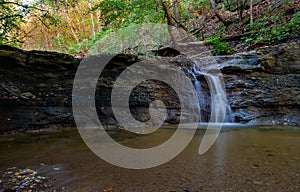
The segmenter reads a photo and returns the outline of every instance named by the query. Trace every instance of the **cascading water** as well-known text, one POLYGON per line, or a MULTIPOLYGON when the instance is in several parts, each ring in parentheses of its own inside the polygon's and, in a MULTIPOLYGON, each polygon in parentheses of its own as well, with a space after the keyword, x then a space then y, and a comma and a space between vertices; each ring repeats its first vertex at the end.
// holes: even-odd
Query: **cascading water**
POLYGON ((200 122, 207 122, 209 118, 208 112, 205 112, 209 110, 207 109, 208 105, 208 98, 206 98, 206 96, 203 91, 202 88, 200 81, 196 78, 196 80, 194 82, 195 89, 197 93, 199 101, 199 105, 201 112, 200 118, 200 122))
POLYGON ((198 67, 199 65, 198 60, 194 60, 192 75, 195 77, 194 86, 198 95, 199 103, 200 108, 201 112, 200 122, 216 122, 220 123, 224 122, 231 123, 235 121, 233 117, 231 108, 227 100, 226 94, 223 88, 222 89, 222 84, 220 78, 218 74, 209 74, 211 73, 201 71, 198 67), (220 114, 218 110, 223 110, 222 105, 226 104, 226 115, 224 120, 217 114, 220 114), (206 89, 202 87, 201 83, 207 84, 206 89), (205 81, 200 81, 201 77, 205 77, 201 79, 205 81))
POLYGON ((217 119, 211 121, 218 122, 224 122, 220 119, 219 118, 218 120, 217 111, 217 109, 218 111, 225 102, 226 108, 226 115, 224 121, 225 122, 233 122, 232 113, 230 105, 228 103, 227 98, 225 92, 222 88, 221 84, 220 77, 215 75, 209 74, 204 74, 208 82, 210 90, 211 98, 211 110, 212 108, 216 109, 211 111, 215 113, 215 115, 212 115, 212 116, 217 118, 217 119))

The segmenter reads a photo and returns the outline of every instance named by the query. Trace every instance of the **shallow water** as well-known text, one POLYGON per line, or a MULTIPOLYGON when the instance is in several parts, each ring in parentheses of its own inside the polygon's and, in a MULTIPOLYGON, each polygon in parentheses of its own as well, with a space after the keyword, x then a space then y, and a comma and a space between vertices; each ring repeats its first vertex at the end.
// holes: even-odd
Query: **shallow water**
MULTIPOLYGON (((113 189, 113 191, 239 191, 300 191, 300 127, 249 127, 228 125, 223 128, 216 142, 208 152, 203 155, 198 155, 198 149, 204 130, 198 130, 188 147, 179 155, 167 163, 157 167, 143 170, 133 170, 116 167, 102 160, 89 150, 76 130, 52 133, 36 133, 28 135, 6 136, 0 136, 0 170, 2 171, 9 167, 30 168, 38 170, 43 175, 56 177, 51 189, 59 189, 63 191, 100 191, 113 189)), ((141 136, 120 131, 110 131, 110 135, 121 144, 136 148, 147 148, 163 143, 174 133, 173 125, 159 130, 147 136, 141 136)))

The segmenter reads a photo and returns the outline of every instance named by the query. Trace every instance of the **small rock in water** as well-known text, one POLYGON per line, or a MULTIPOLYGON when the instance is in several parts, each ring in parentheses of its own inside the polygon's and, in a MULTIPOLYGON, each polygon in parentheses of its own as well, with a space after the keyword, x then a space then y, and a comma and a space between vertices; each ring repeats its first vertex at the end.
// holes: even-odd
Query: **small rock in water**
POLYGON ((38 175, 37 176, 38 172, 34 170, 28 168, 22 169, 18 169, 15 167, 11 167, 13 168, 7 168, 2 175, 2 178, 0 184, 0 189, 5 189, 0 191, 47 191, 48 187, 52 185, 48 182, 50 182, 50 178, 38 175))
POLYGON ((21 98, 27 100, 31 99, 34 95, 31 93, 29 92, 25 92, 21 94, 20 97, 21 98))
POLYGON ((253 181, 253 184, 258 185, 262 185, 264 183, 260 181, 253 181))
POLYGON ((274 156, 272 153, 268 153, 267 156, 271 157, 275 157, 274 156))
POLYGON ((179 179, 183 182, 187 182, 187 180, 183 178, 179 179))
POLYGON ((48 84, 44 83, 40 83, 35 86, 38 88, 47 88, 48 86, 48 84))
POLYGON ((61 169, 57 167, 52 168, 57 171, 59 171, 61 169))
POLYGON ((14 189, 9 189, 11 188, 7 189, 4 189, 4 192, 16 192, 16 190, 14 189))

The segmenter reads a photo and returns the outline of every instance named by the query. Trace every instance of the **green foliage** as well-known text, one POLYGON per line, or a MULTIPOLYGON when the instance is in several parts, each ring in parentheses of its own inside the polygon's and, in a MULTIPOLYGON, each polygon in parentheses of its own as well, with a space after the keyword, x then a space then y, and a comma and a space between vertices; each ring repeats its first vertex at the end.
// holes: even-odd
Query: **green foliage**
POLYGON ((194 15, 191 15, 187 10, 193 11, 195 12, 196 10, 200 10, 204 7, 205 7, 210 4, 209 0, 196 0, 198 1, 192 0, 187 0, 179 2, 181 3, 180 10, 181 16, 184 18, 194 18, 194 15))
MULTIPOLYGON (((223 0, 224 4, 226 9, 230 11, 235 11, 239 9, 246 9, 250 8, 250 0, 223 0)), ((253 0, 253 5, 254 5, 262 1, 263 0, 253 0)))
POLYGON ((4 1, 5 0, 0 0, 0 45, 3 44, 7 44, 16 45, 22 42, 18 35, 18 30, 20 30, 20 24, 26 21, 23 18, 27 15, 29 10, 25 8, 26 6, 20 8, 16 5, 10 2, 4 1))
POLYGON ((24 26, 32 21, 31 19, 34 17, 44 25, 48 27, 50 25, 57 25, 57 19, 51 16, 47 10, 43 10, 40 6, 41 1, 36 0, 35 2, 31 2, 32 5, 27 4, 26 1, 2 0, 0 0, 0 44, 8 44, 13 46, 20 47, 24 41, 25 37, 27 34, 26 30, 24 30, 24 26))
POLYGON ((164 14, 162 10, 157 9, 157 0, 104 0, 99 3, 93 7, 93 10, 101 10, 101 20, 103 24, 105 30, 109 29, 112 30, 118 29, 129 25, 130 24, 134 24, 150 22, 158 22, 162 21, 163 15, 164 14))
MULTIPOLYGON (((103 46, 101 51, 112 52, 118 51, 116 52, 123 51, 127 48, 136 48, 141 45, 131 45, 130 42, 134 42, 141 43, 135 40, 138 39, 125 40, 125 38, 134 36, 132 29, 130 28, 136 24, 149 23, 158 23, 162 22, 164 13, 163 10, 157 8, 159 7, 156 0, 104 0, 94 6, 92 10, 95 11, 100 10, 101 14, 101 19, 103 28, 102 31, 98 32, 95 37, 91 38, 91 41, 85 46, 90 49, 95 47, 93 46, 99 47, 100 43, 103 46), (111 37, 110 34, 115 31, 117 31, 117 34, 121 37, 111 37), (121 29, 121 32, 118 30, 121 29), (121 44, 118 42, 122 42, 121 44)), ((138 52, 141 50, 137 50, 134 52, 138 52)))
POLYGON ((115 54, 119 53, 136 54, 149 54, 150 51, 156 49, 161 45, 167 45, 171 43, 171 38, 169 34, 167 25, 157 24, 152 23, 152 24, 146 23, 148 24, 132 24, 126 27, 113 31, 114 32, 108 31, 100 35, 98 40, 91 44, 90 50, 90 54, 107 53, 111 53, 115 54), (152 32, 155 31, 155 33, 152 32))
MULTIPOLYGON (((102 51, 112 52, 117 50, 138 53, 151 49, 147 44, 154 46, 167 45, 158 38, 162 38, 157 34, 139 37, 134 39, 138 33, 133 31, 132 26, 145 23, 156 23, 165 24, 167 19, 160 0, 94 0, 90 1, 80 0, 37 0, 31 1, 9 0, 0 0, 0 44, 8 44, 18 46, 22 46, 26 49, 39 49, 59 51, 73 54, 84 53, 93 48, 103 44, 102 51), (119 36, 114 39, 108 40, 115 31, 119 36)), ((254 23, 246 26, 245 32, 251 32, 253 34, 242 39, 249 44, 272 44, 286 40, 292 36, 299 35, 300 17, 299 12, 292 17, 279 13, 275 16, 266 16, 260 19, 256 19, 259 14, 255 12, 266 13, 255 8, 254 9, 254 23)), ((204 26, 203 30, 196 34, 202 37, 211 34, 215 34, 211 27, 211 20, 207 28, 205 25, 206 18, 210 18, 211 12, 211 5, 209 0, 191 0, 177 1, 178 8, 174 9, 172 1, 165 1, 174 17, 178 18, 178 21, 173 20, 173 24, 185 29, 192 33, 204 26), (179 10, 179 14, 174 12, 174 10, 179 10)), ((214 2, 221 13, 226 9, 232 11, 237 11, 241 20, 245 14, 244 10, 248 9, 250 4, 250 0, 219 0, 214 2)), ((215 36, 210 36, 206 40, 213 49, 212 54, 228 54, 232 53, 232 49, 223 39, 221 32, 215 36)), ((291 7, 295 11, 299 10, 294 7, 294 0, 280 0, 281 6, 279 11, 291 7)), ((244 19, 244 23, 238 23, 241 27, 240 31, 244 30, 244 25, 248 20, 244 19)), ((254 5, 262 1, 260 0, 252 0, 254 5)), ((221 30, 218 26, 214 30, 221 30)))
POLYGON ((228 43, 222 40, 222 36, 219 32, 219 34, 215 36, 210 36, 205 39, 207 43, 207 45, 211 45, 213 47, 212 54, 215 55, 226 55, 231 54, 233 50, 232 49, 228 44, 228 43))
POLYGON ((275 16, 270 16, 272 17, 266 16, 261 18, 257 20, 252 24, 248 24, 247 28, 254 32, 253 34, 248 37, 244 38, 245 43, 257 44, 261 44, 263 43, 270 44, 282 41, 288 39, 290 36, 299 34, 300 26, 300 13, 296 13, 289 21, 286 21, 284 16, 280 14, 279 14, 275 16))

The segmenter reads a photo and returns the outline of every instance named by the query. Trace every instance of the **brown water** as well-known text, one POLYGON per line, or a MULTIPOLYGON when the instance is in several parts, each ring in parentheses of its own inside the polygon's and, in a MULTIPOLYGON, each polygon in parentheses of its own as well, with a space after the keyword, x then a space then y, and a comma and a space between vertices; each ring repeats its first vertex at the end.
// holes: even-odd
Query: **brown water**
MULTIPOLYGON (((56 177, 51 189, 58 189, 64 191, 102 191, 106 190, 121 191, 189 191, 300 191, 300 127, 255 127, 249 128, 243 127, 241 128, 224 128, 213 147, 206 153, 200 156, 197 151, 204 131, 198 131, 189 146, 178 156, 166 164, 154 168, 143 170, 132 170, 116 167, 102 160, 91 152, 81 139, 77 131, 71 131, 52 133, 37 133, 28 135, 0 136, 0 170, 2 171, 9 167, 15 166, 19 168, 30 168, 38 170, 41 175, 56 177)), ((143 145, 148 146, 149 141, 156 141, 165 140, 173 133, 172 129, 160 129, 159 131, 146 137, 138 137, 118 132, 111 132, 115 139, 124 144, 138 148, 143 145)))

